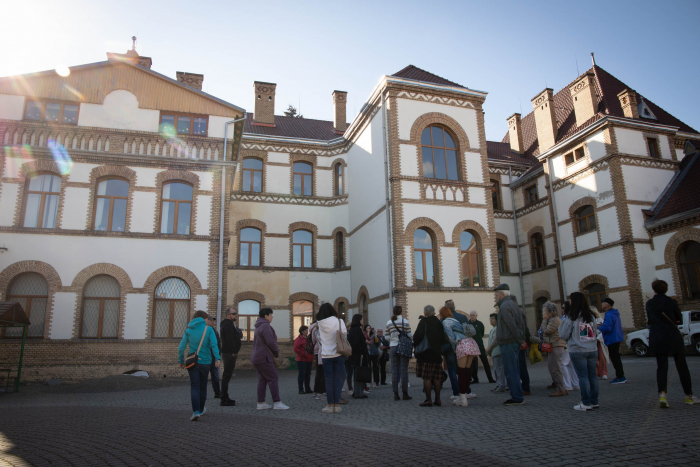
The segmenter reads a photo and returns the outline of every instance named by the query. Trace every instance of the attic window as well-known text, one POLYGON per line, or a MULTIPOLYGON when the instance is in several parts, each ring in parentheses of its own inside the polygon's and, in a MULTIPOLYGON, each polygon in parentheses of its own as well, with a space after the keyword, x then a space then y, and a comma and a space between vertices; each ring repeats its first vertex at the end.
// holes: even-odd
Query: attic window
POLYGON ((657 118, 650 108, 643 99, 640 99, 640 102, 637 107, 638 107, 638 113, 641 117, 651 119, 657 120, 657 118))

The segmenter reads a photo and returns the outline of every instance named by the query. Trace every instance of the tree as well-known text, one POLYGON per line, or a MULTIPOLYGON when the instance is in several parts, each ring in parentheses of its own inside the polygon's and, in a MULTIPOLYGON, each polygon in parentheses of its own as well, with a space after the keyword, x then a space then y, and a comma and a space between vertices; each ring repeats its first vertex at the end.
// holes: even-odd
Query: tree
POLYGON ((285 116, 289 117, 298 118, 304 118, 303 115, 297 115, 297 110, 293 105, 289 105, 287 110, 285 111, 284 112, 285 116))

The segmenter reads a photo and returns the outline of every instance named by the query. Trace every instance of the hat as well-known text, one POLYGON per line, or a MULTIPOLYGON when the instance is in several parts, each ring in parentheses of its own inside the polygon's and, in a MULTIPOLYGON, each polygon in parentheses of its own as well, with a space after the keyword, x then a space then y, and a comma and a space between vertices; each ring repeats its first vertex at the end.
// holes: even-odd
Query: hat
POLYGON ((214 316, 210 315, 208 315, 206 319, 209 320, 215 320, 216 318, 214 316))
POLYGON ((504 283, 502 283, 495 288, 494 291, 509 291, 510 289, 508 284, 504 283))
POLYGON ((601 301, 604 302, 608 303, 611 307, 614 306, 614 301, 610 298, 606 298, 601 301))

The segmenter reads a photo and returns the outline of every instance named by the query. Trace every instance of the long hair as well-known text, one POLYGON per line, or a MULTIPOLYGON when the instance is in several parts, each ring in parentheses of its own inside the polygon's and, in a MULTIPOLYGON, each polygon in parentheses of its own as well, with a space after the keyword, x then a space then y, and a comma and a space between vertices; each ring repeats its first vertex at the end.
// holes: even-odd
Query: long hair
POLYGON ((352 319, 351 326, 352 327, 361 326, 362 315, 360 314, 355 314, 352 319))
POLYGON ((392 311, 392 315, 391 319, 394 320, 395 320, 402 316, 402 307, 397 305, 398 306, 394 306, 392 311))
POLYGON ((444 306, 439 310, 439 312, 440 318, 443 320, 447 318, 449 318, 453 317, 453 315, 451 311, 448 307, 444 306))
POLYGON ((569 318, 573 321, 576 321, 580 316, 584 322, 591 323, 595 320, 594 316, 590 309, 588 302, 584 294, 580 292, 572 292, 570 296, 571 300, 571 309, 569 318))
POLYGON ((569 316, 571 312, 571 305, 570 301, 564 301, 562 305, 562 316, 569 316))
POLYGON ((320 307, 318 312, 316 316, 316 321, 318 321, 331 317, 337 316, 337 313, 333 306, 329 303, 323 303, 320 307))

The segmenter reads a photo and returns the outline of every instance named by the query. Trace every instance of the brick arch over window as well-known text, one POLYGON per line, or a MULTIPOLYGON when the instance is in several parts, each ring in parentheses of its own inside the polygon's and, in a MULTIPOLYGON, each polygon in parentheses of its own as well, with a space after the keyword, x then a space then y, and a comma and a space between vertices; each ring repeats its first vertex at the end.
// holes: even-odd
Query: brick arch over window
POLYGON ((48 285, 48 297, 46 307, 44 331, 44 339, 49 337, 55 292, 63 286, 60 277, 54 268, 49 264, 39 261, 31 261, 22 261, 14 263, 6 267, 0 274, 0 301, 7 300, 10 284, 14 278, 23 273, 37 273, 44 277, 48 285))
MULTIPOLYGON (((510 273, 509 248, 509 241, 507 235, 500 233, 496 232, 495 234, 496 240, 499 240, 503 242, 505 247, 504 254, 504 269, 505 269, 504 273, 510 273)), ((496 250, 496 266, 498 266, 498 258, 497 243, 493 246, 496 250)), ((500 276, 500 270, 499 273, 500 276)))
POLYGON ((490 249, 490 238, 488 235, 486 230, 477 222, 470 220, 465 220, 458 223, 453 230, 452 243, 457 247, 459 247, 460 237, 462 232, 468 230, 475 231, 479 236, 483 246, 484 243, 490 249))
POLYGON ((333 267, 335 268, 338 263, 337 235, 340 232, 343 236, 343 251, 344 263, 346 267, 348 264, 348 256, 347 252, 348 234, 344 227, 338 227, 333 230, 332 234, 333 248, 333 267))
POLYGON ((295 222, 289 225, 288 229, 289 239, 289 267, 293 267, 293 232, 299 230, 305 230, 311 232, 312 236, 312 268, 317 268, 317 245, 318 229, 316 225, 308 222, 301 221, 299 222, 295 222))
MULTIPOLYGON (((458 223, 453 230, 452 239, 452 244, 460 251, 460 237, 463 231, 471 230, 479 236, 479 248, 480 269, 479 274, 481 281, 481 287, 486 287, 488 282, 487 273, 487 262, 491 262, 492 266, 498 257, 494 255, 495 245, 491 246, 491 240, 486 231, 479 223, 472 220, 465 220, 458 223), (487 257, 484 253, 484 249, 488 249, 490 257, 487 257)), ((500 272, 491 267, 491 283, 497 283, 497 278, 496 274, 500 274, 500 272)), ((459 259, 458 267, 460 282, 464 276, 463 263, 459 259)))
POLYGON ((61 185, 59 193, 59 203, 57 208, 55 229, 61 229, 62 217, 64 206, 66 185, 68 181, 69 173, 67 168, 63 167, 65 173, 62 173, 62 169, 54 160, 42 160, 27 161, 21 165, 19 171, 19 179, 17 195, 13 220, 13 226, 18 227, 22 226, 25 198, 25 191, 27 187, 28 178, 38 174, 46 173, 57 176, 61 178, 61 185))
POLYGON ((544 298, 548 301, 551 301, 551 296, 549 291, 543 290, 539 290, 534 292, 532 298, 532 303, 534 311, 535 319, 535 323, 538 330, 541 325, 542 321, 542 313, 541 309, 537 309, 536 303, 538 299, 544 298))
POLYGON ((403 246, 409 246, 411 250, 410 264, 406 264, 406 273, 410 280, 411 284, 415 285, 414 235, 416 229, 423 229, 429 232, 433 238, 434 248, 435 281, 437 287, 442 283, 443 269, 440 249, 447 244, 443 230, 438 223, 429 218, 421 217, 412 220, 408 225, 404 234, 404 239, 400 251, 404 250, 403 246))
POLYGON ((357 309, 360 314, 364 311, 360 309, 360 297, 364 294, 367 299, 367 303, 369 306, 370 296, 370 295, 366 287, 367 286, 362 285, 359 289, 357 294, 356 305, 357 309))
POLYGON ((346 304, 346 313, 351 303, 346 297, 338 297, 335 301, 333 305, 333 306, 337 313, 338 309, 338 306, 341 302, 346 304))
POLYGON ((592 206, 597 211, 597 206, 595 197, 587 196, 577 200, 569 206, 569 215, 571 219, 575 219, 576 212, 581 208, 588 205, 592 206))
MULTIPOLYGON (((675 293, 675 297, 680 304, 682 304, 687 301, 683 292, 684 285, 682 272, 680 268, 680 247, 686 242, 691 241, 700 242, 700 229, 688 226, 680 229, 668 240, 664 252, 665 266, 671 268, 674 288, 675 293)), ((643 284, 644 288, 646 286, 650 288, 650 284, 643 284)), ((691 302, 696 304, 696 301, 691 302)))
POLYGON ((130 278, 126 272, 118 266, 108 263, 96 263, 81 270, 72 281, 71 288, 76 294, 76 310, 73 328, 73 339, 79 338, 80 329, 80 325, 82 317, 83 295, 84 288, 88 281, 94 277, 100 275, 108 275, 116 279, 120 286, 119 324, 118 325, 118 339, 123 339, 126 297, 127 293, 131 293, 135 292, 130 278))
POLYGON ((316 172, 317 170, 317 158, 311 155, 305 154, 292 153, 290 156, 290 188, 291 190, 290 194, 293 194, 294 186, 294 164, 300 162, 309 164, 312 168, 312 172, 311 177, 312 185, 311 196, 313 197, 317 196, 316 172))
POLYGON ((240 234, 242 229, 247 228, 254 228, 260 230, 261 234, 260 257, 260 265, 261 267, 265 265, 265 236, 267 232, 266 222, 256 219, 243 219, 236 222, 236 230, 234 233, 235 237, 235 252, 233 252, 235 260, 232 262, 240 267, 240 234))
POLYGON ((125 232, 130 232, 131 220, 133 209, 133 195, 137 180, 137 176, 136 172, 129 168, 124 166, 118 166, 106 165, 93 168, 90 173, 89 182, 90 186, 89 193, 86 226, 86 230, 94 230, 95 204, 95 200, 97 184, 103 180, 113 178, 118 178, 126 180, 129 184, 125 221, 125 232))
POLYGON ((143 291, 148 294, 147 323, 147 339, 152 338, 153 332, 153 328, 154 312, 155 308, 154 303, 156 287, 165 279, 173 277, 183 280, 188 286, 190 290, 190 313, 189 320, 193 316, 196 304, 196 295, 205 295, 207 291, 202 289, 201 283, 194 273, 187 269, 179 266, 167 266, 159 269, 150 274, 143 286, 143 291))
POLYGON ((608 280, 605 276, 594 274, 586 277, 581 280, 578 285, 579 291, 580 292, 585 294, 586 288, 593 284, 599 283, 603 285, 607 291, 610 289, 608 280))
MULTIPOLYGON (((295 302, 303 300, 311 302, 313 307, 313 312, 312 316, 315 317, 315 315, 318 311, 319 307, 319 299, 317 295, 311 293, 305 292, 296 292, 298 293, 291 294, 288 299, 289 325, 290 336, 296 336, 297 330, 293 329, 294 324, 293 313, 293 305, 295 302)), ((312 317, 312 321, 314 320, 312 317)))
POLYGON ((265 296, 261 293, 256 292, 252 291, 246 291, 244 292, 240 292, 235 295, 232 304, 227 308, 233 308, 238 310, 238 306, 240 302, 247 300, 252 300, 256 301, 260 303, 260 308, 265 307, 265 296))
POLYGON ((543 255, 544 267, 549 265, 547 258, 544 227, 540 226, 536 226, 531 229, 527 232, 528 247, 530 254, 530 264, 531 270, 535 270, 535 255, 534 248, 532 242, 532 237, 536 234, 541 234, 543 242, 543 255))
POLYGON ((190 230, 190 235, 194 235, 196 229, 197 209, 197 202, 198 198, 197 193, 200 189, 200 180, 198 176, 191 172, 180 170, 166 170, 156 174, 156 204, 153 233, 160 233, 162 209, 162 193, 163 185, 169 182, 174 182, 179 181, 193 186, 193 194, 191 207, 190 230))
POLYGON ((339 196, 335 193, 337 193, 336 166, 341 165, 343 170, 342 174, 343 190, 343 195, 347 195, 347 162, 342 158, 337 158, 333 160, 331 165, 333 181, 332 185, 333 189, 333 196, 339 196))
POLYGON ((416 146, 418 157, 418 172, 422 177, 421 134, 425 128, 432 125, 440 125, 450 130, 457 140, 457 143, 459 180, 467 180, 466 165, 464 162, 464 152, 474 152, 475 157, 480 157, 479 152, 471 147, 468 136, 460 124, 453 118, 445 114, 437 112, 433 112, 424 114, 415 120, 411 128, 410 137, 411 144, 416 146))

